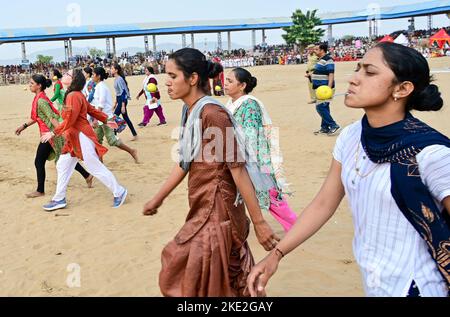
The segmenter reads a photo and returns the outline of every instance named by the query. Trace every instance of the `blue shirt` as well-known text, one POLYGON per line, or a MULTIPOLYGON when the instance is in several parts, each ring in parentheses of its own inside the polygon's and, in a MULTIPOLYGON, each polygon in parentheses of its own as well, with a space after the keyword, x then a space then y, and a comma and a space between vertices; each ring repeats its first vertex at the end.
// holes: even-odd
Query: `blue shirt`
MULTIPOLYGON (((334 61, 330 55, 328 54, 327 54, 321 58, 316 65, 314 71, 312 75, 313 89, 316 89, 321 86, 328 86, 329 82, 329 75, 335 73, 335 66, 334 61)), ((333 88, 335 88, 335 81, 333 81, 332 89, 333 88)))

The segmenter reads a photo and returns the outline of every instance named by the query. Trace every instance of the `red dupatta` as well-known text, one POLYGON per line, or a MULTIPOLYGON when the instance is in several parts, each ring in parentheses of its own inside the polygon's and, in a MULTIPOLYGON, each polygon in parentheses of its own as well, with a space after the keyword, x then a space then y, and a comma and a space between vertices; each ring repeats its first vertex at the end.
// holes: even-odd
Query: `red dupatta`
POLYGON ((43 99, 48 103, 55 114, 60 115, 57 109, 54 108, 53 104, 49 98, 47 96, 44 91, 43 91, 38 94, 35 97, 32 104, 31 117, 32 120, 37 122, 38 124, 41 135, 46 132, 50 132, 50 130, 42 119, 38 117, 37 113, 38 103, 39 99, 43 99))

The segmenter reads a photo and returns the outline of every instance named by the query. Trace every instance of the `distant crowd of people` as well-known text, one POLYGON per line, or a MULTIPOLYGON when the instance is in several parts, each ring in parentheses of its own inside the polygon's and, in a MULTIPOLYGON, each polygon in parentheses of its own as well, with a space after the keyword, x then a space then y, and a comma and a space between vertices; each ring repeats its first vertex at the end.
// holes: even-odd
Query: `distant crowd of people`
MULTIPOLYGON (((21 65, 14 65, 0 66, 0 85, 25 83, 30 79, 20 75, 39 73, 51 78, 51 71, 55 68, 65 72, 74 67, 97 66, 104 67, 111 75, 111 66, 115 61, 123 68, 124 73, 128 76, 145 74, 145 67, 150 66, 154 69, 156 74, 165 73, 165 67, 169 54, 174 52, 159 51, 154 53, 130 55, 127 51, 116 57, 110 55, 103 57, 94 57, 87 54, 76 56, 65 62, 51 63, 33 63, 26 67, 21 65)), ((224 68, 247 67, 270 65, 288 65, 308 63, 308 53, 305 49, 302 53, 299 47, 289 45, 258 45, 250 49, 237 49, 229 51, 223 50, 218 50, 211 52, 203 52, 209 60, 215 60, 221 63, 224 68)), ((345 37, 334 42, 329 49, 330 55, 336 62, 345 61, 353 61, 361 59, 368 50, 381 40, 384 36, 379 36, 374 39, 367 37, 345 37)), ((390 34, 394 38, 401 34, 407 35, 408 42, 406 45, 419 51, 425 58, 445 56, 450 56, 450 47, 448 42, 441 48, 429 44, 429 36, 439 30, 437 29, 430 30, 418 30, 413 32, 399 31, 390 34)), ((450 32, 450 27, 446 27, 445 31, 450 32)))

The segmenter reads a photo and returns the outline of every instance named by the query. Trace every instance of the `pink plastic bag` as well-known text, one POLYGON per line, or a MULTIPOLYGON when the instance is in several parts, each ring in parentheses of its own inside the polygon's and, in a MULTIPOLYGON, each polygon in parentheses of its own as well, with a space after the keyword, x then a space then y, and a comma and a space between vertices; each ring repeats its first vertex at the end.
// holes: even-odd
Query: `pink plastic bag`
POLYGON ((278 200, 278 194, 277 190, 273 189, 270 192, 271 205, 269 210, 272 215, 283 227, 286 233, 290 230, 294 225, 297 219, 297 215, 292 211, 284 197, 282 201, 278 200))

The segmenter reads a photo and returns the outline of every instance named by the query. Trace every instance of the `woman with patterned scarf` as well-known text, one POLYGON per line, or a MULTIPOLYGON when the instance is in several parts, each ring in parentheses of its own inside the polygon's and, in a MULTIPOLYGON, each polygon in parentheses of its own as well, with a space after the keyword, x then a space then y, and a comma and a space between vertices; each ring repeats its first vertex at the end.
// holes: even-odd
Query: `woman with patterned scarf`
POLYGON ((353 246, 356 260, 362 273, 364 288, 368 297, 441 297, 449 295, 450 285, 450 143, 449 139, 412 115, 410 111, 439 111, 443 103, 438 87, 431 83, 430 70, 426 59, 414 49, 391 43, 381 43, 370 50, 358 64, 354 74, 349 81, 349 88, 345 101, 347 107, 365 110, 365 115, 362 120, 347 127, 338 138, 333 155, 334 157, 329 174, 317 196, 302 214, 294 227, 278 245, 276 249, 254 268, 248 280, 251 296, 263 296, 268 281, 276 271, 281 259, 311 237, 332 217, 343 198, 347 194, 354 218, 355 234, 353 246))
POLYGON ((270 212, 275 219, 281 224, 286 232, 290 230, 297 220, 297 216, 290 208, 285 197, 289 192, 288 185, 286 181, 282 167, 282 158, 277 137, 270 116, 262 102, 250 94, 257 85, 257 79, 252 76, 250 72, 242 68, 237 68, 227 74, 225 82, 225 93, 231 98, 225 107, 232 113, 242 129, 246 137, 247 142, 255 149, 259 168, 273 178, 275 186, 269 190, 261 191, 256 192, 261 209, 270 212))

